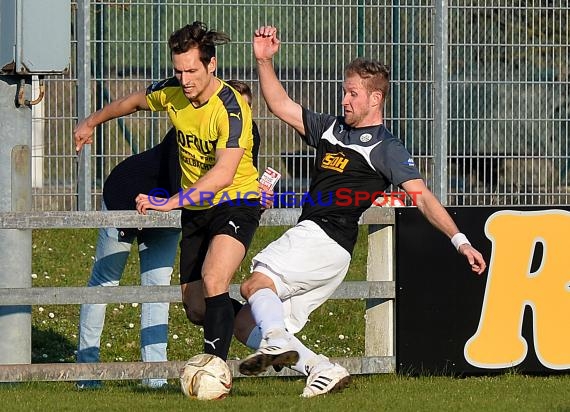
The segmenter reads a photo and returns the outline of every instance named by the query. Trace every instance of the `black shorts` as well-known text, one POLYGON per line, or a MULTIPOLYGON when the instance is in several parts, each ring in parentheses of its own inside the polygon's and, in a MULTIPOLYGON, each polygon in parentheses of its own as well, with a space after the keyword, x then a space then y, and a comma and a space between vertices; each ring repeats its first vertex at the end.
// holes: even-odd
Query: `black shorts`
POLYGON ((222 234, 231 236, 244 245, 247 252, 254 234, 258 226, 261 213, 259 205, 236 205, 231 202, 225 202, 204 210, 194 210, 182 209, 181 221, 182 229, 182 235, 180 243, 180 284, 185 284, 202 279, 202 268, 211 239, 215 236, 222 234))

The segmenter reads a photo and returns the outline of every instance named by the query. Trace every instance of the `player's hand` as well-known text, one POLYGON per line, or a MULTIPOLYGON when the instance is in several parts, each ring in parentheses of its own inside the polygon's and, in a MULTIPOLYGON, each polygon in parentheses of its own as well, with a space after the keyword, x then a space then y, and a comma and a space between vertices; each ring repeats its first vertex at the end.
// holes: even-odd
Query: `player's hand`
POLYGON ((280 41, 277 37, 277 28, 272 26, 262 26, 254 31, 253 45, 254 55, 257 60, 271 60, 278 50, 279 49, 280 41))
POLYGON ((469 244, 464 244, 459 247, 459 252, 466 257, 471 267, 472 271, 478 274, 482 274, 486 267, 486 263, 481 253, 474 248, 469 244))
POLYGON ((159 198, 155 196, 151 196, 144 194, 139 194, 135 199, 136 203, 136 207, 137 211, 141 214, 146 215, 147 210, 155 210, 167 212, 173 209, 170 205, 169 199, 159 198))
POLYGON ((260 198, 261 209, 264 210, 272 208, 274 203, 274 191, 270 189, 269 190, 263 189, 260 185, 259 189, 261 193, 261 200, 260 198))
POLYGON ((93 127, 89 126, 85 118, 84 120, 78 123, 74 129, 73 134, 74 132, 74 139, 76 147, 76 151, 79 152, 84 144, 91 144, 93 140, 92 139, 94 131, 93 127))

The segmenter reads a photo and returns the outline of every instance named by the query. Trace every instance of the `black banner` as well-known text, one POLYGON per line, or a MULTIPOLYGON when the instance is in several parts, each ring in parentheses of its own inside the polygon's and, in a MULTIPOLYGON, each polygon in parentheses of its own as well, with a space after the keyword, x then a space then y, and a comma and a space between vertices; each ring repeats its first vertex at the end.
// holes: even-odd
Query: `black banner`
POLYGON ((489 268, 481 275, 472 273, 466 259, 455 251, 448 238, 430 225, 417 208, 397 208, 396 213, 396 355, 398 372, 406 374, 485 374, 503 372, 510 369, 523 373, 566 373, 570 371, 570 268, 565 263, 570 255, 570 215, 569 209, 538 207, 514 208, 482 207, 447 207, 461 230, 486 259, 489 268))

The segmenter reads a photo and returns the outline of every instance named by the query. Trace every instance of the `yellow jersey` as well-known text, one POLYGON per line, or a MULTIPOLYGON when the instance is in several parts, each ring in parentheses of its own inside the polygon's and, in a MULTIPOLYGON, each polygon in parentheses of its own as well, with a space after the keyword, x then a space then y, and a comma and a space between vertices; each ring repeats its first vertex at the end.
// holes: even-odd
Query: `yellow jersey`
POLYGON ((182 171, 181 190, 186 191, 215 165, 216 148, 241 148, 245 150, 231 185, 218 193, 200 195, 200 201, 184 207, 190 209, 205 209, 222 202, 256 197, 258 190, 258 170, 254 167, 252 154, 253 142, 252 119, 251 108, 237 91, 218 78, 221 85, 206 103, 198 107, 194 107, 184 94, 178 80, 174 77, 149 85, 146 94, 146 99, 151 111, 166 111, 176 131, 179 153, 179 160, 182 171))

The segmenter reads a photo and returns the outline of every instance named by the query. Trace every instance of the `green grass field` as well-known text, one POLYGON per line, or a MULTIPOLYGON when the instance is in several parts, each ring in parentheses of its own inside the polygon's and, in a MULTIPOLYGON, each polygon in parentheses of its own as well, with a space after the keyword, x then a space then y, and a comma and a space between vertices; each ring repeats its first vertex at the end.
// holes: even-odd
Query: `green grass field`
MULTIPOLYGON (((103 389, 95 391, 78 391, 72 382, 29 382, 0 385, 1 411, 99 411, 150 410, 171 411, 190 410, 211 411, 235 410, 278 411, 329 411, 333 410, 386 411, 390 410, 405 411, 481 411, 570 411, 568 395, 570 376, 534 377, 510 373, 505 375, 461 378, 437 376, 369 375, 355 376, 349 388, 343 392, 306 400, 298 397, 304 386, 303 378, 243 378, 235 380, 231 396, 223 401, 196 401, 185 398, 174 379, 166 390, 145 390, 134 381, 107 381, 103 389)), ((86 284, 93 260, 97 231, 93 230, 43 230, 33 232, 33 286, 82 286, 86 284)), ((310 347, 329 356, 362 356, 364 351, 364 301, 331 300, 313 314, 308 325, 299 335, 310 347)), ((32 339, 33 362, 73 362, 77 341, 78 305, 61 305, 57 306, 32 307, 33 334, 32 339)), ((109 304, 107 311, 107 320, 102 341, 101 355, 103 361, 139 361, 139 306, 128 304, 109 304)), ((201 351, 201 330, 187 323, 180 304, 172 303, 168 351, 170 360, 184 360, 201 351)), ((249 254, 236 277, 236 283, 246 275, 251 255, 283 232, 286 228, 260 228, 249 254)), ((348 280, 363 280, 366 264, 366 231, 363 226, 348 280)), ((137 257, 133 252, 128 264, 123 284, 138 284, 137 257)), ((250 352, 236 341, 230 350, 230 358, 237 360, 250 352)), ((176 274, 171 283, 177 284, 176 274)))
POLYGON ((156 390, 145 390, 133 383, 113 382, 106 385, 104 389, 93 391, 79 391, 69 382, 45 382, 0 385, 0 397, 3 411, 128 411, 181 411, 185 410, 214 411, 307 411, 315 412, 348 411, 564 411, 570 410, 568 391, 570 380, 567 376, 545 377, 531 377, 509 374, 504 376, 457 379, 445 377, 404 377, 395 375, 355 376, 351 386, 342 392, 305 400, 298 396, 304 385, 304 380, 296 378, 244 378, 235 380, 231 396, 221 401, 204 401, 190 400, 184 397, 174 382, 168 389, 156 390))

